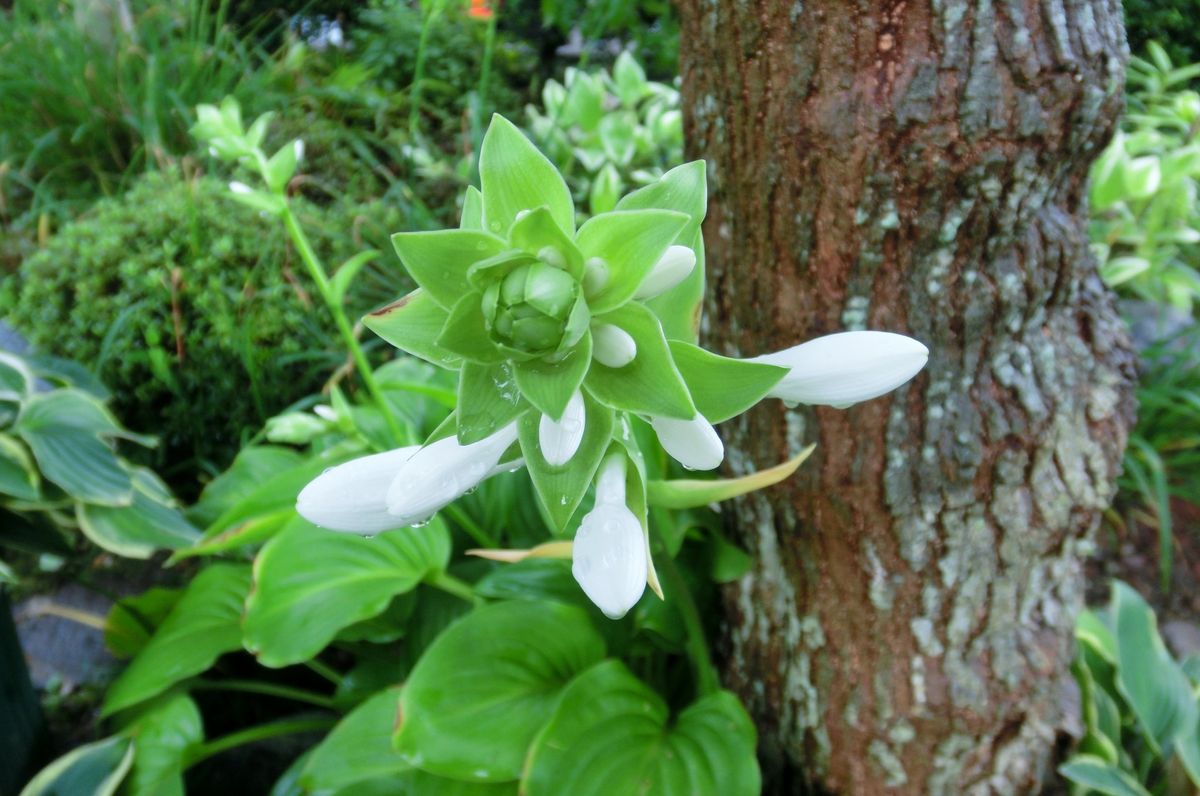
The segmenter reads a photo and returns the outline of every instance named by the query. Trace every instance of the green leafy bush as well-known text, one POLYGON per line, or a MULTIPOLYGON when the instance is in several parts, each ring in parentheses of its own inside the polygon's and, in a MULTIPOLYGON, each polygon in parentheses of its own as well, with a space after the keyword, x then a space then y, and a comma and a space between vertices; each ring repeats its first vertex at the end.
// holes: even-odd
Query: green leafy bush
POLYGON ((1200 16, 1200 0, 1125 0, 1123 6, 1130 49, 1137 53, 1152 42, 1161 42, 1172 59, 1182 63, 1200 62, 1200 27, 1196 24, 1200 16))
MULTIPOLYGON (((229 201, 225 184, 210 178, 187 179, 147 174, 122 197, 100 202, 92 211, 66 227, 23 265, 7 298, 9 317, 42 350, 91 364, 114 392, 116 412, 130 427, 162 436, 164 473, 183 489, 201 464, 218 469, 229 461, 244 437, 279 409, 318 388, 340 357, 330 347, 331 324, 312 306, 310 285, 275 224, 229 201)), ((366 241, 382 244, 380 231, 388 226, 381 208, 335 205, 328 208, 302 210, 313 222, 318 250, 338 263, 366 241)))
POLYGON ((1111 287, 1150 300, 1190 310, 1200 291, 1200 201, 1196 196, 1200 174, 1200 94, 1185 88, 1188 81, 1200 73, 1200 63, 1175 69, 1160 47, 1150 46, 1150 60, 1134 59, 1129 70, 1130 109, 1123 127, 1093 165, 1091 173, 1092 241, 1101 265, 1101 274, 1111 287))
POLYGON ((1137 592, 1125 584, 1115 580, 1108 608, 1081 613, 1076 625, 1076 657, 1071 668, 1080 689, 1085 734, 1076 753, 1058 770, 1077 787, 1076 793, 1119 794, 1123 796, 1152 796, 1190 792, 1200 786, 1200 703, 1196 694, 1200 683, 1200 658, 1192 657, 1180 663, 1172 658, 1159 634, 1154 613, 1137 592))
MULTIPOLYGON (((0 351, 0 550, 67 556, 76 546, 70 532, 79 529, 99 547, 126 557, 145 558, 157 549, 175 549, 190 546, 200 534, 176 509, 169 491, 151 470, 129 464, 114 450, 117 439, 151 446, 155 440, 129 432, 106 409, 104 389, 77 363, 49 358, 27 357, 0 351)), ((0 557, 0 582, 15 580, 16 572, 0 557)))

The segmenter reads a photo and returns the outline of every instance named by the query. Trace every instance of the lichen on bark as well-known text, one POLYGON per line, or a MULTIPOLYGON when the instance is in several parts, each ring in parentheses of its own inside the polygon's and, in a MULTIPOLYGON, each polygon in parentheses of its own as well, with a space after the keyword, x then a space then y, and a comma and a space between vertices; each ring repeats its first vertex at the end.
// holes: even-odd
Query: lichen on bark
POLYGON ((705 229, 710 288, 705 334, 718 349, 746 356, 845 328, 905 331, 930 345, 930 366, 908 387, 845 412, 765 406, 723 427, 733 472, 745 473, 814 440, 819 452, 791 482, 738 502, 736 532, 755 556, 755 568, 726 592, 725 675, 758 719, 768 783, 779 793, 810 787, 846 793, 1015 793, 1035 791, 1047 771, 1064 715, 1059 702, 1071 651, 1071 625, 1082 598, 1080 553, 1110 495, 1132 414, 1132 356, 1087 247, 1085 189, 1088 164, 1111 134, 1119 109, 1126 47, 1116 0, 857 0, 806 0, 803 4, 685 0, 681 3, 683 88, 689 146, 709 163, 710 210, 705 229))

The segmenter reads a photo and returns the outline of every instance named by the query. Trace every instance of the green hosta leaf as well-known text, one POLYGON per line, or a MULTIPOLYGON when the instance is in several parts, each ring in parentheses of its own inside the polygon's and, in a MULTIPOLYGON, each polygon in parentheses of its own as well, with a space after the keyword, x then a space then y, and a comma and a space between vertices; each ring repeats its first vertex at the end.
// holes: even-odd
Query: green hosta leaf
POLYGON ((77 509, 77 519, 85 535, 102 548, 128 558, 147 558, 159 549, 175 550, 195 544, 201 532, 188 522, 174 505, 167 489, 152 471, 139 467, 133 474, 134 493, 132 503, 126 506, 104 506, 80 504, 77 509))
POLYGON ((547 247, 557 254, 548 254, 549 258, 545 262, 565 269, 577 279, 581 278, 583 271, 583 258, 573 239, 558 225, 547 207, 543 206, 530 211, 514 222, 509 232, 510 243, 518 249, 535 256, 543 254, 547 247))
POLYGON ((815 449, 815 445, 809 445, 795 457, 779 465, 741 477, 729 479, 690 479, 650 481, 647 486, 649 503, 654 506, 675 509, 695 508, 726 500, 774 485, 790 477, 815 449))
POLYGON ((1117 686, 1135 714, 1145 737, 1157 752, 1170 746, 1176 736, 1194 729, 1198 718, 1196 700, 1187 677, 1170 656, 1158 632, 1153 612, 1137 592, 1122 582, 1114 581, 1111 608, 1117 645, 1117 686))
POLYGON ((24 501, 36 501, 39 497, 39 473, 28 451, 18 440, 7 434, 0 433, 0 493, 24 501))
POLYGON ((482 142, 479 165, 485 219, 488 231, 500 235, 506 235, 520 211, 546 206, 557 225, 569 234, 574 232, 574 204, 567 185, 555 167, 511 122, 499 115, 494 115, 482 142))
POLYGON ((400 688, 396 687, 379 692, 345 716, 315 748, 305 764, 300 775, 300 782, 308 792, 336 790, 359 782, 407 772, 412 768, 391 745, 391 736, 399 719, 400 688))
POLYGON ((135 752, 133 766, 124 785, 123 792, 129 796, 184 796, 183 770, 187 752, 203 741, 204 735, 200 712, 191 698, 181 694, 169 695, 139 715, 125 731, 133 740, 135 752))
POLYGON ((108 715, 158 695, 172 685, 206 670, 220 655, 241 648, 240 621, 243 603, 250 586, 251 575, 249 566, 238 564, 214 564, 197 574, 182 596, 150 640, 108 690, 102 711, 102 715, 108 715))
POLYGON ((494 364, 502 361, 506 358, 493 342, 486 328, 481 307, 482 296, 478 291, 463 296, 453 308, 442 332, 435 342, 442 349, 464 359, 482 364, 494 364))
POLYGON ((618 171, 611 163, 606 163, 593 179, 589 194, 589 207, 593 216, 610 212, 614 209, 619 198, 623 187, 623 182, 618 171))
POLYGON ((19 402, 32 392, 36 378, 28 363, 22 358, 0 350, 0 400, 19 402))
POLYGON ((307 524, 293 526, 271 540, 256 558, 254 588, 245 606, 244 635, 245 647, 256 654, 260 663, 273 668, 300 662, 321 651, 342 628, 381 613, 395 595, 414 589, 427 575, 443 570, 450 555, 450 537, 443 524, 436 520, 426 527, 401 529, 366 538, 330 532, 307 524))
POLYGON ((619 55, 613 67, 613 76, 619 98, 623 105, 631 108, 635 106, 647 92, 647 81, 645 73, 640 64, 626 51, 619 55))
POLYGON ((567 78, 568 90, 563 121, 573 121, 585 131, 593 131, 605 114, 604 100, 606 91, 599 79, 581 71, 576 71, 567 78))
POLYGON ((1150 796, 1149 792, 1132 777, 1120 768, 1097 757, 1086 755, 1076 755, 1058 769, 1059 773, 1067 779, 1091 791, 1108 796, 1150 796))
POLYGON ((330 421, 307 412, 286 412, 268 419, 264 430, 267 440, 274 443, 282 443, 296 445, 306 445, 321 435, 330 431, 333 427, 330 421))
POLYGON ((475 583, 476 593, 487 598, 497 600, 547 600, 576 605, 587 609, 591 605, 571 573, 571 562, 565 559, 549 558, 528 558, 514 563, 500 565, 475 583))
POLYGON ((561 417, 571 397, 583 382, 592 361, 592 335, 585 332, 584 336, 573 350, 558 362, 548 362, 544 360, 531 360, 514 364, 516 385, 523 396, 541 412, 557 420, 561 417))
POLYGON ((767 394, 788 372, 786 368, 720 356, 683 341, 671 340, 669 344, 674 361, 685 381, 698 411, 710 422, 716 424, 741 414, 762 400, 767 394))
POLYGON ((405 758, 429 772, 462 780, 502 782, 519 778, 529 744, 551 714, 564 686, 576 675, 604 657, 604 642, 582 609, 557 603, 520 601, 495 604, 479 608, 447 629, 427 650, 406 682, 401 705, 402 724, 396 739, 405 758))
POLYGON ((127 737, 113 736, 77 748, 54 761, 35 776, 21 792, 21 796, 83 796, 113 796, 132 765, 134 756, 133 744, 127 737))
POLYGON ((519 428, 521 446, 530 475, 539 497, 558 533, 563 532, 582 500, 608 447, 613 428, 614 412, 585 393, 584 398, 586 414, 584 435, 576 454, 563 466, 552 466, 546 462, 539 445, 539 430, 541 415, 532 411, 522 419, 519 428))
POLYGON ((374 311, 361 319, 364 325, 392 345, 432 364, 446 369, 458 369, 462 358, 438 345, 437 340, 449 317, 447 311, 440 306, 424 290, 418 289, 391 304, 374 311))
POLYGON ((305 457, 292 448, 269 445, 258 445, 241 448, 231 466, 206 485, 198 502, 187 510, 189 520, 206 527, 240 500, 249 496, 268 478, 282 471, 289 470, 303 462, 305 457))
POLYGON ((105 620, 104 633, 105 647, 116 657, 123 659, 132 658, 144 648, 155 631, 178 602, 182 594, 182 590, 155 587, 137 595, 121 599, 112 606, 105 620))
POLYGON ((1129 196, 1134 199, 1143 199, 1149 197, 1157 191, 1161 183, 1162 175, 1161 166, 1158 158, 1151 155, 1133 158, 1125 163, 1123 174, 1125 188, 1129 196))
POLYGON ((1181 764, 1193 786, 1200 789, 1200 727, 1193 725, 1191 728, 1177 737, 1174 745, 1181 764))
POLYGON ((530 407, 522 398, 510 364, 482 365, 468 362, 463 365, 458 390, 457 435, 459 442, 465 445, 482 440, 509 424, 530 407))
POLYGON ((65 389, 30 397, 23 405, 14 429, 30 448, 45 478, 56 484, 74 498, 92 503, 111 506, 128 505, 133 499, 132 481, 119 462, 110 445, 101 436, 119 436, 146 440, 123 431, 99 401, 83 391, 65 389))
POLYGON ((761 791, 761 779, 756 757, 756 736, 753 724, 735 696, 723 691, 704 697, 683 710, 673 721, 662 698, 631 674, 621 662, 608 660, 581 674, 566 688, 551 720, 540 733, 531 749, 521 789, 528 796, 571 794, 575 796, 645 793, 657 796, 692 796, 696 794, 720 794, 724 796, 753 796, 761 791))
POLYGON ((1117 662, 1117 644, 1111 630, 1095 612, 1090 610, 1084 610, 1076 620, 1075 635, 1080 644, 1086 644, 1093 649, 1105 660, 1114 666, 1117 662))
POLYGON ((485 230, 483 214, 483 200, 481 192, 475 186, 468 186, 464 195, 463 207, 460 222, 460 229, 485 230))
POLYGON ((621 368, 610 368, 597 362, 592 362, 585 383, 594 396, 614 408, 641 414, 660 415, 689 420, 697 413, 683 379, 675 365, 658 320, 649 310, 637 303, 630 303, 599 318, 596 322, 613 324, 630 334, 636 342, 637 352, 633 361, 621 368))
POLYGON ((449 310, 472 289, 467 280, 467 271, 475 263, 497 255, 507 248, 505 241, 498 237, 481 231, 451 229, 446 230, 396 233, 392 238, 393 245, 405 268, 421 288, 445 309, 449 310))
POLYGON ((601 314, 621 306, 631 299, 642 281, 683 229, 690 223, 686 214, 669 210, 646 209, 637 211, 615 211, 591 217, 580 229, 577 236, 577 243, 585 258, 600 257, 608 267, 608 279, 602 288, 589 297, 589 306, 594 314, 601 314))

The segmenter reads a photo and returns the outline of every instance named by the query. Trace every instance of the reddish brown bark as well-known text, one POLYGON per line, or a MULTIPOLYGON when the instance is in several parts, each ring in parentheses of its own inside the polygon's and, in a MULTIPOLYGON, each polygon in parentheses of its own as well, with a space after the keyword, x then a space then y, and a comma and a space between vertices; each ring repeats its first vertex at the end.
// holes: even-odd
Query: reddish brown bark
POLYGON ((682 0, 682 67, 686 125, 692 154, 709 162, 710 208, 705 228, 711 296, 705 334, 717 350, 748 356, 842 329, 870 328, 907 332, 931 347, 929 367, 909 388, 843 412, 765 406, 723 428, 736 472, 773 463, 810 440, 820 443, 815 459, 790 482, 737 505, 737 533, 757 558, 753 571, 727 591, 726 680, 745 697, 759 723, 767 778, 776 792, 798 792, 804 783, 841 793, 1011 793, 1037 790, 1066 716, 1059 701, 1071 652, 1071 626, 1082 596, 1079 556, 1111 492, 1132 415, 1131 358, 1122 329, 1087 248, 1085 195, 1088 164, 1110 136, 1121 106, 1125 45, 1117 0, 882 0, 731 3, 727 0, 682 0))

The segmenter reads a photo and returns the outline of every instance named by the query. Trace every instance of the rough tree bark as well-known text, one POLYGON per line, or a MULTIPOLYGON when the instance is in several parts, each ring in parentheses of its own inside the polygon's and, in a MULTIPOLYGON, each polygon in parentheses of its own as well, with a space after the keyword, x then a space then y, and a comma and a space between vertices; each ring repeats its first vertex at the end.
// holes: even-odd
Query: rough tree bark
POLYGON ((1038 789, 1067 715, 1062 706, 1074 617, 1082 598, 1080 559, 1111 491, 1132 416, 1132 362, 1123 331, 1087 248, 1085 182, 1088 165, 1109 138, 1121 107, 1125 46, 1118 0, 749 0, 681 0, 683 90, 688 144, 709 163, 710 209, 705 229, 711 290, 705 334, 717 349, 744 357, 838 330, 867 328, 908 332, 933 350, 927 370, 906 389, 846 411, 763 408, 724 428, 734 471, 772 463, 810 440, 820 443, 814 459, 789 483, 737 505, 737 533, 757 558, 753 572, 727 590, 726 681, 744 697, 759 722, 765 771, 772 792, 903 793, 1022 793, 1038 789))

